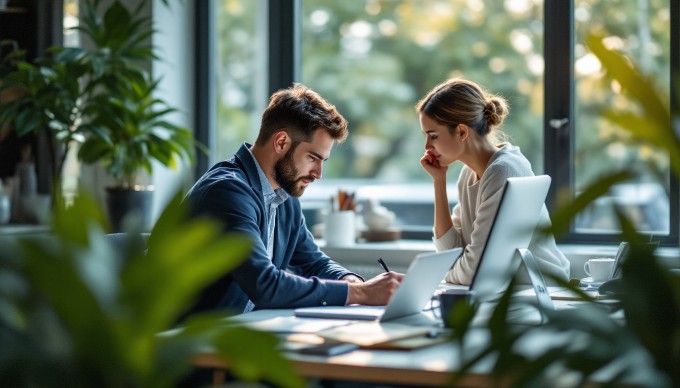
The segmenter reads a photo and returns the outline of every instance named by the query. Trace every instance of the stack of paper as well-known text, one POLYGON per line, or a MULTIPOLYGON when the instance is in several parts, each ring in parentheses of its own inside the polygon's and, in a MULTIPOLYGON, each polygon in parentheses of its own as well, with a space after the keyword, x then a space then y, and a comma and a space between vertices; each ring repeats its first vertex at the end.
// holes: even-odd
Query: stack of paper
POLYGON ((347 342, 356 344, 362 347, 372 347, 378 345, 408 338, 417 337, 426 338, 432 330, 436 330, 431 327, 411 326, 394 323, 364 322, 356 322, 350 325, 336 327, 321 331, 316 334, 326 339, 341 342, 347 342))

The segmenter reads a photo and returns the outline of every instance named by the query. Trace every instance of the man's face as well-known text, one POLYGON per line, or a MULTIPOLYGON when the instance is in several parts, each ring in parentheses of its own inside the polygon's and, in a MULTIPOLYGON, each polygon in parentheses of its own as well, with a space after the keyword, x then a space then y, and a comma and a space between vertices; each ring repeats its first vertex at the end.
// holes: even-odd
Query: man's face
POLYGON ((300 197, 304 192, 307 186, 315 180, 322 178, 322 167, 323 163, 330 155, 334 140, 325 130, 317 130, 314 134, 311 142, 302 142, 290 148, 282 158, 277 161, 274 167, 275 171, 275 178, 278 184, 288 193, 293 196, 300 197))

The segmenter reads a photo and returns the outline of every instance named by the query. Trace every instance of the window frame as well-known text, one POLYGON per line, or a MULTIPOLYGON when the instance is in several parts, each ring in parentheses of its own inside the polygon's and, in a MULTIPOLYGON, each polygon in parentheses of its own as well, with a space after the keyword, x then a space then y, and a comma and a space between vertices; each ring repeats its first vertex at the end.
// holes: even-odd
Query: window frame
MULTIPOLYGON (((574 145, 573 127, 574 119, 574 0, 556 1, 544 0, 544 59, 545 63, 544 82, 544 170, 553 180, 546 202, 550 211, 555 210, 556 193, 566 189, 573 193, 574 173, 573 169, 574 145), (566 118, 568 122, 559 128, 551 128, 550 120, 566 118), (563 60, 566 54, 570 61, 563 60)), ((268 78, 267 83, 268 95, 279 89, 289 86, 300 79, 301 49, 301 0, 267 0, 268 29, 268 78)), ((195 1, 196 29, 196 137, 198 141, 212 149, 215 143, 215 116, 214 57, 215 36, 213 14, 215 0, 195 1)), ((677 176, 670 174, 670 225, 669 236, 655 237, 665 246, 677 246, 680 239, 680 184, 677 176)), ((680 81, 680 2, 670 1, 671 37, 671 79, 680 81)), ((621 234, 598 234, 577 233, 572 229, 557 241, 561 243, 618 243, 621 234)), ((209 166, 209 157, 198 150, 195 174, 200 177, 209 166)), ((671 82, 671 116, 680 118, 678 109, 677 82, 671 82)), ((671 120, 675 132, 680 134, 679 120, 671 120)))

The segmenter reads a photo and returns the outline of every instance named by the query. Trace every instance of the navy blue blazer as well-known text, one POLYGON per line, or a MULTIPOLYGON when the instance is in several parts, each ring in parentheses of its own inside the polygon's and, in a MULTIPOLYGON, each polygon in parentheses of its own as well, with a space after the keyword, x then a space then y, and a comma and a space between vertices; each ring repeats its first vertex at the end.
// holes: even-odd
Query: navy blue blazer
POLYGON ((250 256, 238 267, 222 277, 204 291, 190 313, 209 310, 228 309, 235 313, 242 313, 249 299, 254 303, 257 309, 272 308, 289 308, 326 305, 345 305, 348 294, 347 282, 337 280, 351 272, 332 260, 320 250, 306 226, 299 199, 291 196, 277 208, 277 214, 273 258, 269 259, 266 248, 267 220, 263 193, 255 160, 249 150, 250 144, 244 143, 232 159, 218 163, 206 172, 189 191, 186 198, 189 202, 192 215, 209 215, 218 218, 228 231, 238 231, 251 237, 254 245, 250 256))

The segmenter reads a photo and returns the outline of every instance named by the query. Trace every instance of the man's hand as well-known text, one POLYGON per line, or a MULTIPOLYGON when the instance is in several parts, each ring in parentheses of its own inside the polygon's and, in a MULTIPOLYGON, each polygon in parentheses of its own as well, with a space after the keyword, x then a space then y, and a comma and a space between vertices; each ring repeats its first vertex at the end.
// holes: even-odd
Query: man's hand
POLYGON ((349 293, 348 304, 379 305, 386 305, 389 300, 400 284, 404 276, 404 274, 389 271, 381 274, 365 282, 359 283, 349 283, 349 293))
POLYGON ((340 279, 346 281, 349 283, 363 283, 364 281, 362 279, 357 276, 353 274, 347 274, 340 279))

